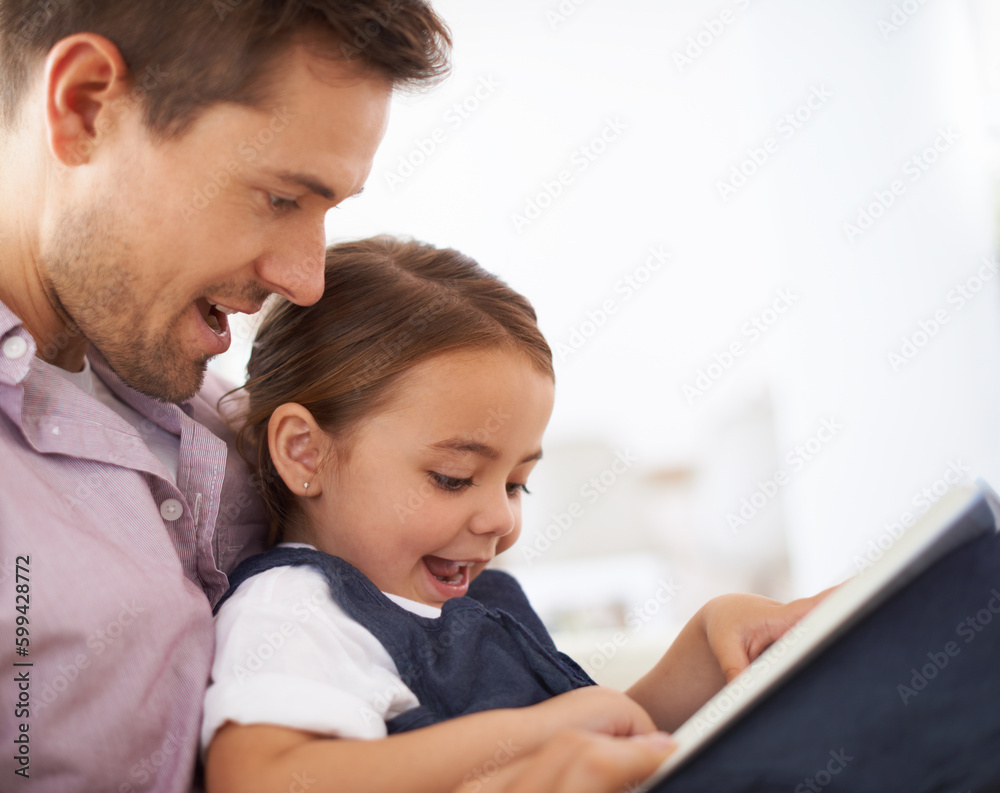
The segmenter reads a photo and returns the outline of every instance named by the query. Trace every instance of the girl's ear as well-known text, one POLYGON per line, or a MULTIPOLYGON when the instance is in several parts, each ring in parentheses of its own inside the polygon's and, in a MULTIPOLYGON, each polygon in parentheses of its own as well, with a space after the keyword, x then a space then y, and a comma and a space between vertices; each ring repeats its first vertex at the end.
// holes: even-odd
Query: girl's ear
POLYGON ((278 407, 268 421, 268 442, 270 454, 278 473, 287 486, 295 495, 310 497, 322 493, 322 483, 319 474, 323 459, 333 448, 330 438, 319 426, 306 408, 296 403, 287 403, 278 407))

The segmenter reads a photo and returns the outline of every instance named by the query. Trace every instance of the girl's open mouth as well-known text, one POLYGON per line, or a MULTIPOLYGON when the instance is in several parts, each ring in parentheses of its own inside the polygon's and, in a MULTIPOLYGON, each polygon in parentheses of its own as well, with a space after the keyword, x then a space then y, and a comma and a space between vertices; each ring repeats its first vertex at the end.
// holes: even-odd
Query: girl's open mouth
POLYGON ((457 561, 429 555, 422 558, 428 572, 431 585, 444 599, 465 595, 470 582, 470 571, 474 561, 457 561))

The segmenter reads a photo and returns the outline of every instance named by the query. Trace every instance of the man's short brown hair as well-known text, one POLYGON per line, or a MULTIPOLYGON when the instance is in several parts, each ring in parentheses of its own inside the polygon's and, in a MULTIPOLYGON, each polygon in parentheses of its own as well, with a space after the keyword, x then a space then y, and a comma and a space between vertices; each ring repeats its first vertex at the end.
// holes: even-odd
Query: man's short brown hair
POLYGON ((365 71, 384 78, 399 88, 412 88, 435 82, 447 74, 451 39, 447 27, 424 0, 0 0, 0 125, 12 126, 33 70, 59 40, 75 33, 88 32, 104 35, 118 47, 145 102, 147 126, 162 139, 182 133, 203 108, 224 101, 259 107, 267 98, 268 73, 291 44, 304 36, 318 55, 357 63, 365 71))

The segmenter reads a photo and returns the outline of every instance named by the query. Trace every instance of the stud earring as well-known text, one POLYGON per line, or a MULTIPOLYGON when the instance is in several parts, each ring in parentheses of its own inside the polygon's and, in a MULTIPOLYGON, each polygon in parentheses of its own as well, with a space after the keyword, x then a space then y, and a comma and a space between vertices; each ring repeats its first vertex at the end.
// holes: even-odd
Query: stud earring
POLYGON ((307 482, 303 484, 304 489, 308 489, 309 485, 309 483, 307 482))

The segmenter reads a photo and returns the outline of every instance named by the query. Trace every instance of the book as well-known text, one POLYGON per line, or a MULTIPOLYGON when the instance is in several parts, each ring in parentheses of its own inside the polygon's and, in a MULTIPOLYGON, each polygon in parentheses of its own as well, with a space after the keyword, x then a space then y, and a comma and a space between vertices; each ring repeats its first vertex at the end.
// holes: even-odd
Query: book
POLYGON ((980 479, 975 485, 958 485, 945 494, 872 563, 837 588, 686 721, 674 734, 678 747, 642 785, 638 791, 651 791, 723 735, 756 705, 764 700, 857 622, 951 551, 990 532, 996 533, 1000 524, 1000 497, 980 479))

